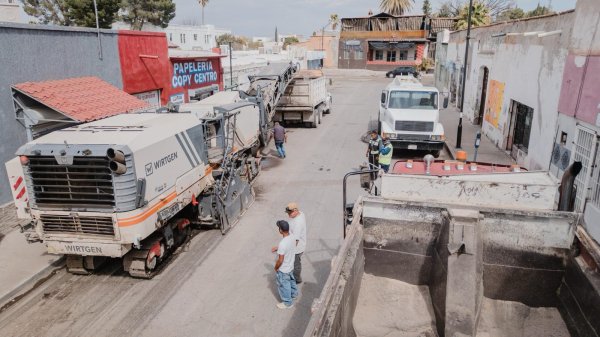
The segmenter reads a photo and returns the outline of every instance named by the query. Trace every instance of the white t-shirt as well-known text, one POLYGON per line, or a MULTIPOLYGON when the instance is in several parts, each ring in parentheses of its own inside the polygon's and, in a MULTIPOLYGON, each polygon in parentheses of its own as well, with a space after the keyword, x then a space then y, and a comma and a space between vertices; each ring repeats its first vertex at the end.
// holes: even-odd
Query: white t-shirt
POLYGON ((277 253, 279 255, 284 255, 284 259, 279 269, 283 273, 288 273, 292 272, 294 265, 295 255, 294 250, 295 252, 295 245, 296 243, 294 238, 292 235, 288 235, 281 240, 278 246, 277 253))
POLYGON ((299 241, 296 247, 295 254, 303 253, 306 248, 306 242, 307 238, 306 231, 306 219, 304 213, 300 212, 296 217, 287 219, 290 226, 290 233, 296 238, 294 239, 299 241))

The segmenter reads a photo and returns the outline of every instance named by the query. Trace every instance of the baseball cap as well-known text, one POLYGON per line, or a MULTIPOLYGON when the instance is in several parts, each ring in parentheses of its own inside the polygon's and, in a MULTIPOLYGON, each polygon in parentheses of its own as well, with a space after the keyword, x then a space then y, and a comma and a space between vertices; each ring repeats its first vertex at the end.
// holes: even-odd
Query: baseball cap
POLYGON ((290 212, 296 210, 298 210, 298 206, 297 203, 293 202, 289 202, 291 203, 288 203, 285 210, 286 212, 290 212))
POLYGON ((284 232, 288 232, 289 230, 289 223, 287 221, 283 220, 278 220, 276 224, 279 229, 284 232))

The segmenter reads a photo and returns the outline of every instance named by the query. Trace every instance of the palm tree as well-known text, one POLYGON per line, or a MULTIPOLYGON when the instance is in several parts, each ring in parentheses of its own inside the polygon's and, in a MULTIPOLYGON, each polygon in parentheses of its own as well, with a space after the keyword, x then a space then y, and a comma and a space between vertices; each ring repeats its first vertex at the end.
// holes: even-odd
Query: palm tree
POLYGON ((414 2, 414 0, 381 0, 380 5, 380 9, 384 12, 393 15, 397 16, 402 15, 407 12, 411 9, 414 2))
MULTIPOLYGON (((471 23, 472 27, 475 27, 489 24, 491 22, 491 18, 489 13, 489 9, 486 5, 479 1, 474 1, 471 16, 471 23)), ((466 29, 468 25, 468 16, 469 12, 468 3, 460 9, 458 17, 459 19, 456 26, 458 30, 462 29, 466 29)))
POLYGON ((206 24, 205 23, 205 19, 204 12, 205 7, 209 2, 209 0, 198 0, 198 1, 202 8, 202 25, 206 24))
POLYGON ((330 21, 332 29, 333 30, 335 31, 339 22, 339 18, 337 14, 331 14, 330 17, 330 21))

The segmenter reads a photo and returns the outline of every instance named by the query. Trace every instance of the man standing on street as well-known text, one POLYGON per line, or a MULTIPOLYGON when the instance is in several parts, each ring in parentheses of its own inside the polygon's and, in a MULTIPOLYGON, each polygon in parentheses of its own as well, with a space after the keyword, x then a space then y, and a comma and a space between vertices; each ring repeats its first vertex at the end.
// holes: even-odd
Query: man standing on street
POLYGON ((383 146, 380 150, 379 159, 379 163, 384 172, 387 173, 391 164, 393 151, 393 147, 391 143, 391 142, 387 136, 383 136, 383 146))
POLYGON ((280 158, 285 158, 286 156, 285 150, 284 147, 284 142, 287 142, 287 133, 284 127, 281 126, 279 122, 275 122, 275 125, 273 129, 273 136, 275 143, 276 148, 278 152, 280 158))
POLYGON ((306 234, 306 221, 305 214, 299 210, 298 205, 292 202, 287 205, 285 210, 289 218, 290 232, 296 241, 294 267, 294 276, 297 284, 302 283, 301 271, 302 269, 301 262, 301 258, 306 248, 307 235, 306 234))
MULTIPOLYGON (((369 169, 379 169, 379 151, 383 146, 382 140, 374 129, 370 134, 370 138, 366 155, 368 158, 369 165, 369 169)), ((371 179, 374 180, 377 178, 377 173, 371 173, 371 179)))
POLYGON ((294 256, 295 246, 295 241, 293 237, 289 232, 289 224, 284 220, 279 220, 276 224, 283 238, 279 243, 276 249, 277 255, 277 260, 275 264, 275 267, 278 290, 282 302, 277 304, 277 307, 281 309, 287 309, 293 307, 293 302, 298 296, 298 291, 293 273, 294 256))

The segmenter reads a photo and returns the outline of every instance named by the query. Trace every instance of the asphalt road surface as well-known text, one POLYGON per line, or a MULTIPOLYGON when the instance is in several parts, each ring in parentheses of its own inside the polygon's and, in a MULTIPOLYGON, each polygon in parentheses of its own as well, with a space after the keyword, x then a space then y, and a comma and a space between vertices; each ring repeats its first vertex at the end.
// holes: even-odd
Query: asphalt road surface
MULTIPOLYGON (((242 336, 302 336, 310 316, 311 304, 319 295, 330 270, 331 259, 336 253, 342 241, 342 179, 345 173, 357 169, 365 160, 366 144, 360 140, 375 119, 380 92, 390 80, 380 76, 367 75, 363 72, 336 71, 332 74, 333 84, 329 89, 333 96, 333 113, 325 116, 318 129, 290 128, 286 150, 288 154, 285 160, 277 158, 273 144, 264 153, 263 171, 256 184, 256 200, 237 225, 225 237, 217 230, 198 231, 189 244, 171 259, 159 274, 150 280, 133 279, 124 273, 118 260, 112 261, 95 274, 88 276, 71 275, 62 270, 0 314, 0 335, 7 336, 242 336), (284 207, 290 201, 298 202, 307 217, 308 237, 307 250, 303 257, 303 282, 299 301, 293 309, 281 310, 276 307, 278 299, 273 268, 275 256, 269 250, 280 238, 275 226, 276 220, 285 219, 284 207)), ((353 200, 361 192, 357 179, 350 180, 348 200, 353 200)), ((419 159, 423 153, 395 153, 419 159)))

